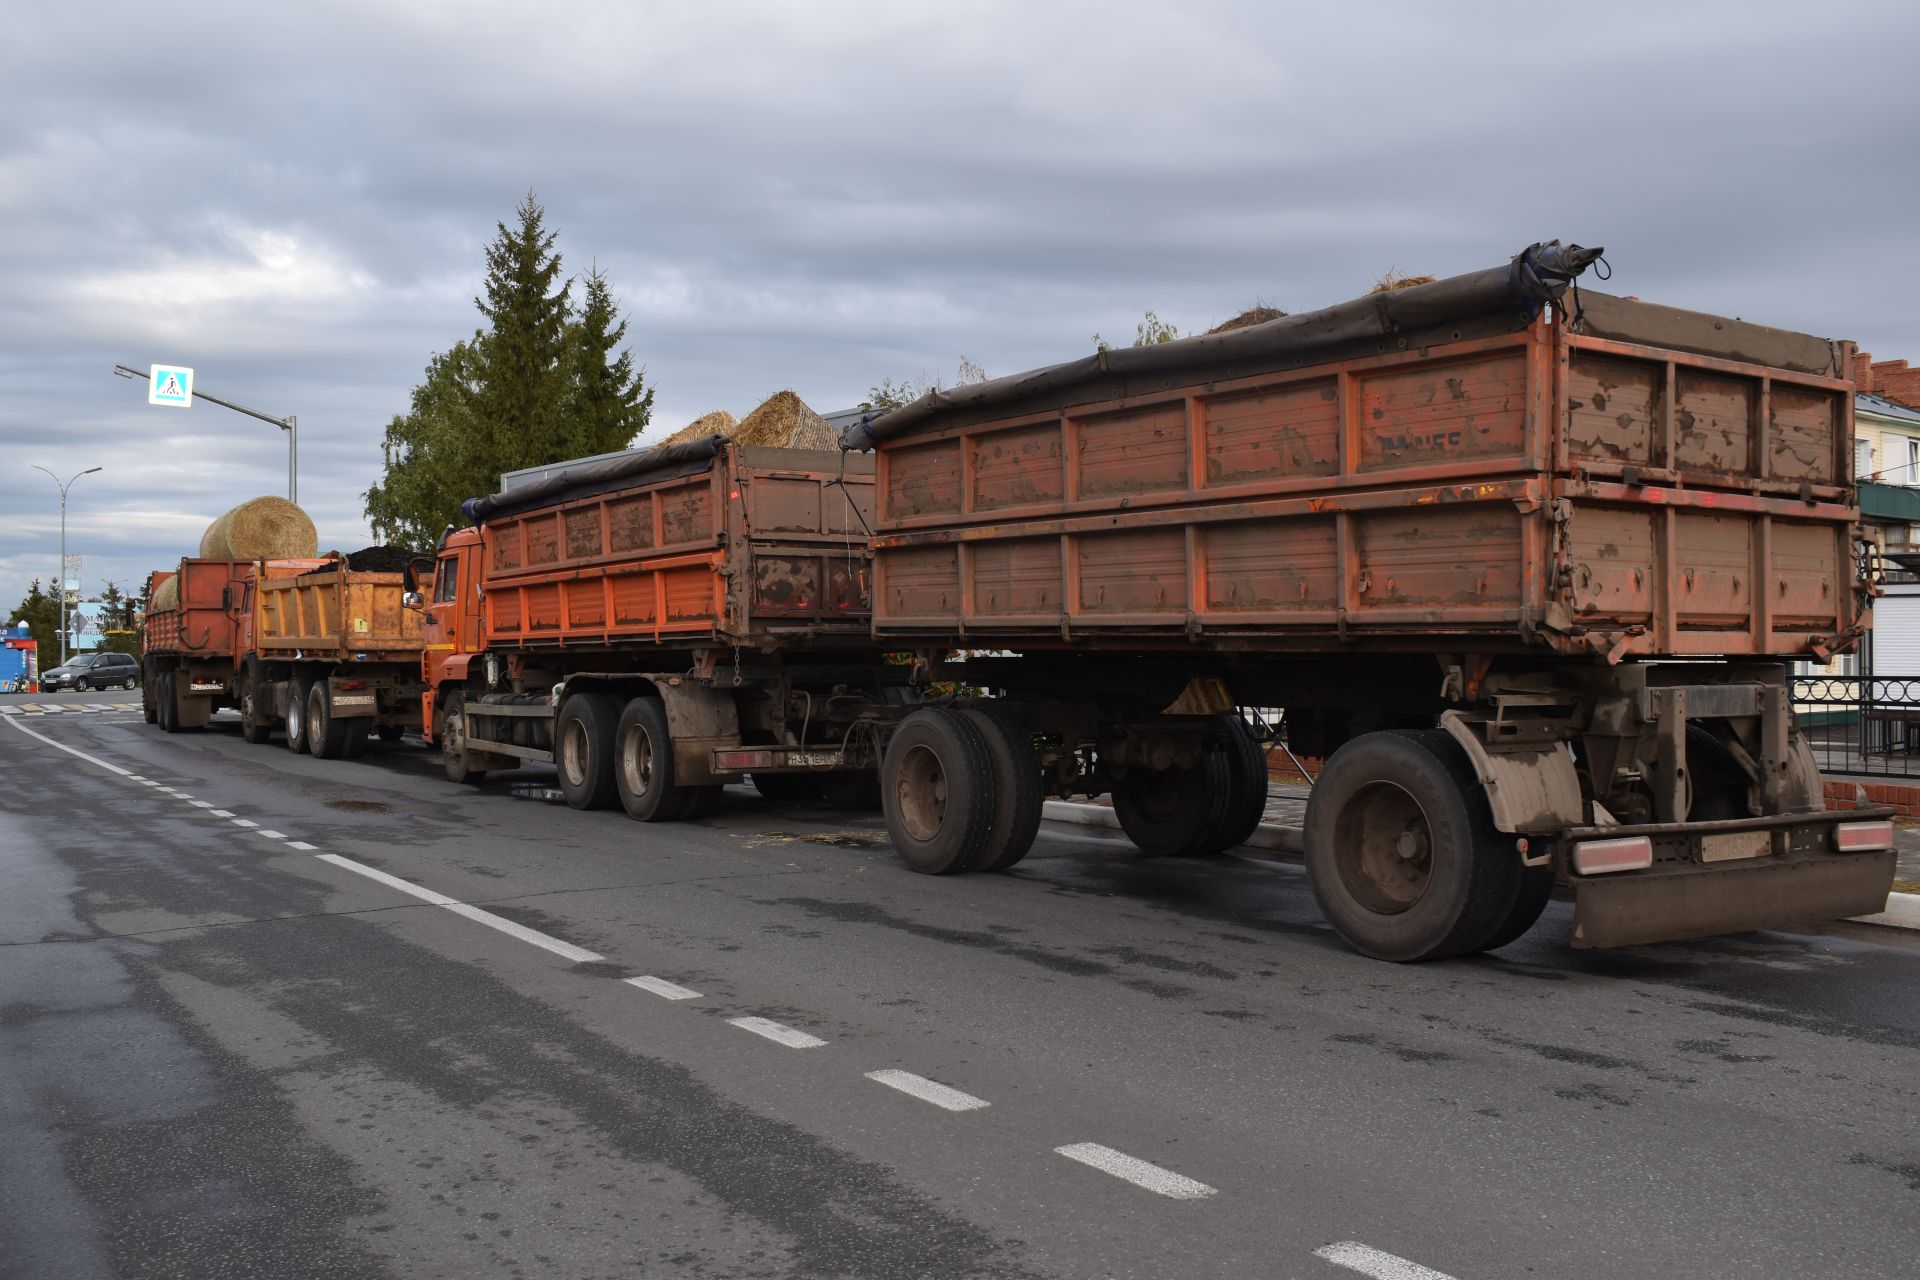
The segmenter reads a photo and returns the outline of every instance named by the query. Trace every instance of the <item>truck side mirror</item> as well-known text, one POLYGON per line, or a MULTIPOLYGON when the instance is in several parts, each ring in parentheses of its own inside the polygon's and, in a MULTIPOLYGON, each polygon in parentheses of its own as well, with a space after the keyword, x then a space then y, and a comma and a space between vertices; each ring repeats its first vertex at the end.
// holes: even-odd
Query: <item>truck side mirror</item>
POLYGON ((423 607, 425 603, 425 596, 418 591, 410 589, 404 592, 402 599, 403 608, 418 609, 423 607))

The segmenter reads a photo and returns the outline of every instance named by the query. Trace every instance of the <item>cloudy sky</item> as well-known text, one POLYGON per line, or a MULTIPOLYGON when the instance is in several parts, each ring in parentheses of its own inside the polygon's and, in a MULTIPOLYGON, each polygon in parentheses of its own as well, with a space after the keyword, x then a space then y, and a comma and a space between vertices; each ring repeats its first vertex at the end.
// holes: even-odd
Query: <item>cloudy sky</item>
POLYGON ((1536 238, 1606 244, 1619 291, 1861 342, 1879 357, 1920 359, 1919 6, 1778 4, 1603 6, 1208 3, 497 3, 170 4, 19 5, 0 56, 0 611, 57 565, 57 491, 35 462, 61 474, 102 466, 73 487, 67 533, 90 595, 111 578, 125 586, 193 548, 206 521, 238 499, 286 491, 284 434, 218 407, 148 408, 141 385, 110 376, 114 362, 191 364, 202 389, 301 421, 301 494, 327 548, 368 542, 360 495, 379 474, 379 440, 430 356, 474 329, 482 246, 529 188, 545 204, 570 270, 599 262, 632 320, 631 347, 658 390, 655 436, 715 407, 741 413, 786 386, 823 411, 856 404, 881 377, 951 376, 963 355, 998 375, 1086 352, 1094 331, 1127 340, 1145 307, 1184 329, 1207 327, 1260 300, 1296 311, 1353 297, 1386 268, 1447 274, 1493 265, 1536 238))

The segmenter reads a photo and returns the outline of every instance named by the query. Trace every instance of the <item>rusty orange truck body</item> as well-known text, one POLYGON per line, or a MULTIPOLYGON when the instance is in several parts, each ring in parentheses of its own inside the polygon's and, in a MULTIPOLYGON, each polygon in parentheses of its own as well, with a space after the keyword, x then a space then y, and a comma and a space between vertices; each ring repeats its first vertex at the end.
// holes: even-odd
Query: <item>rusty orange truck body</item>
MULTIPOLYGON (((1257 787, 1231 708, 1281 708, 1291 749, 1327 759, 1310 801, 1305 839, 1316 896, 1341 934, 1368 954, 1409 960, 1499 947, 1532 924, 1557 884, 1575 897, 1575 945, 1615 946, 1881 910, 1893 871, 1886 815, 1827 814, 1811 754, 1791 719, 1785 663, 1826 660, 1863 634, 1872 592, 1854 545, 1850 344, 1569 289, 1592 255, 1554 245, 1532 247, 1507 266, 1211 336, 1115 352, 928 396, 855 429, 877 456, 873 626, 884 645, 919 648, 929 673, 992 689, 1055 792, 1111 793, 1123 827, 1146 849, 1205 853, 1243 827, 1257 787), (955 664, 961 646, 997 655, 955 664)), ((882 781, 896 843, 954 820, 927 799, 967 765, 965 724, 929 708, 927 727, 882 781)))
MULTIPOLYGON (((358 756, 372 733, 390 741, 419 726, 422 618, 402 605, 406 583, 401 573, 353 570, 338 552, 319 557, 275 560, 182 560, 180 608, 149 613, 145 643, 149 720, 170 731, 202 726, 221 707, 240 710, 243 736, 251 743, 266 743, 279 727, 290 749, 329 758, 358 756)), ((155 574, 152 587, 171 575, 155 574)))
POLYGON ((866 702, 890 673, 879 665, 870 634, 867 533, 872 517, 872 460, 835 453, 733 445, 716 438, 570 467, 551 479, 467 504, 476 526, 447 535, 435 570, 431 596, 416 603, 428 616, 423 713, 456 781, 527 761, 556 762, 568 801, 586 808, 621 801, 638 817, 677 816, 711 807, 721 784, 751 774, 771 794, 784 774, 806 774, 849 803, 872 789, 871 770, 847 775, 844 705, 866 702))

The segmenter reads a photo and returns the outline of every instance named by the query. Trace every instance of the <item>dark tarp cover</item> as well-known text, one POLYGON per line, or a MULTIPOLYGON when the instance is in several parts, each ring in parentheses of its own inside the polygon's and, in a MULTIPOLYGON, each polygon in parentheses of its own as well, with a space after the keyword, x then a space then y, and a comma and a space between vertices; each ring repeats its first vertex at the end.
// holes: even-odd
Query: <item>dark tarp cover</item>
POLYGON ((519 488, 465 501, 461 510, 476 526, 496 517, 508 516, 657 480, 695 474, 709 468, 715 456, 727 445, 727 437, 716 435, 699 440, 660 446, 603 460, 571 466, 550 477, 519 488))
POLYGON ((879 440, 919 430, 936 419, 1000 416, 1128 395, 1310 362, 1303 357, 1392 336, 1439 334, 1437 340, 1517 330, 1533 320, 1544 303, 1555 300, 1603 251, 1555 241, 1530 245, 1506 265, 1408 288, 1370 295, 1316 311, 1281 318, 1237 330, 1149 346, 1114 349, 1021 374, 931 392, 898 409, 863 420, 843 433, 843 448, 867 449, 879 440))

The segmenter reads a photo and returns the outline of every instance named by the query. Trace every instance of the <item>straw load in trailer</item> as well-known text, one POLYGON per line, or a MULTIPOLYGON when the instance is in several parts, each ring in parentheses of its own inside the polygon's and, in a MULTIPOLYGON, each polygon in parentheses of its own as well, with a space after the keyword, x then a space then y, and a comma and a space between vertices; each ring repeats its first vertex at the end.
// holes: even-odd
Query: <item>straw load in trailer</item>
POLYGON ((663 445, 683 444, 719 436, 739 445, 816 450, 838 450, 841 441, 830 425, 789 389, 775 394, 737 423, 724 410, 707 414, 663 441, 663 445))

